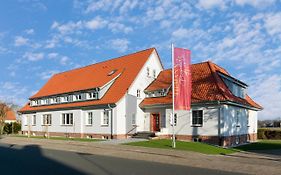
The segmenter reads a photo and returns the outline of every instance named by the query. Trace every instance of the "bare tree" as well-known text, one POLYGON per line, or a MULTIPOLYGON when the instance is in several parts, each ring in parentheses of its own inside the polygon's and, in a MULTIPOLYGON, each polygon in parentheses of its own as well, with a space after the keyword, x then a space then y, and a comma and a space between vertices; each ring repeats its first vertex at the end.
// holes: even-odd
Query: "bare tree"
POLYGON ((0 135, 4 134, 3 133, 3 131, 5 123, 5 119, 7 114, 8 108, 6 104, 2 103, 0 103, 0 135))

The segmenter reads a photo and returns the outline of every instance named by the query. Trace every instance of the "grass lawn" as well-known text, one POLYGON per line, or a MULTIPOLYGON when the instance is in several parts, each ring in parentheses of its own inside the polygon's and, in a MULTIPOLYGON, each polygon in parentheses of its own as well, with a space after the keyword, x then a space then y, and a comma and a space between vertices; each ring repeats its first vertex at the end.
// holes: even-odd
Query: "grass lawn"
MULTIPOLYGON (((176 150, 181 150, 192 151, 207 154, 214 154, 212 155, 221 154, 230 154, 236 152, 237 152, 237 150, 231 149, 227 149, 210 145, 198 142, 192 142, 176 141, 176 150)), ((126 143, 126 145, 139 146, 146 147, 159 148, 170 149, 174 149, 171 147, 172 141, 167 139, 162 139, 160 140, 156 140, 144 141, 138 142, 126 143)))
MULTIPOLYGON (((80 138, 74 138, 58 137, 50 137, 49 139, 54 140, 58 140, 73 141, 78 141, 87 142, 102 141, 101 139, 96 139, 80 138)), ((48 138, 46 138, 42 136, 31 136, 30 138, 46 139, 48 138)), ((27 138, 27 136, 25 135, 12 135, 15 137, 22 137, 27 138)))
POLYGON ((258 142, 246 145, 235 147, 235 149, 244 151, 261 150, 266 150, 277 149, 281 149, 281 140, 259 140, 258 142))

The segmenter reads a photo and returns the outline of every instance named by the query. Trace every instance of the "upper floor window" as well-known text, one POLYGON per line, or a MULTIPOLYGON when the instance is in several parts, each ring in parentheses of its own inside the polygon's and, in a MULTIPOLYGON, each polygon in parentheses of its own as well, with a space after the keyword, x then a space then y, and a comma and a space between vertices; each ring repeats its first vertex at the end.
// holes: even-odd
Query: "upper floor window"
POLYGON ((65 113, 63 114, 62 115, 62 125, 73 125, 73 113, 65 113))
POLYGON ((147 77, 151 76, 150 75, 150 68, 148 66, 146 72, 147 70, 147 77))
POLYGON ((52 121, 52 115, 50 114, 45 114, 44 113, 43 118, 42 124, 45 125, 51 125, 52 121))
POLYGON ((153 73, 153 77, 156 78, 156 70, 154 68, 153 73))
POLYGON ((137 97, 140 97, 140 92, 141 92, 138 88, 137 90, 137 97))
POLYGON ((195 126, 202 126, 203 124, 203 110, 193 110, 192 113, 192 125, 195 126))
POLYGON ((75 100, 77 101, 82 100, 82 95, 80 94, 76 95, 75 96, 75 100))
POLYGON ((93 92, 89 92, 88 94, 87 92, 87 99, 96 99, 97 97, 97 93, 93 92))

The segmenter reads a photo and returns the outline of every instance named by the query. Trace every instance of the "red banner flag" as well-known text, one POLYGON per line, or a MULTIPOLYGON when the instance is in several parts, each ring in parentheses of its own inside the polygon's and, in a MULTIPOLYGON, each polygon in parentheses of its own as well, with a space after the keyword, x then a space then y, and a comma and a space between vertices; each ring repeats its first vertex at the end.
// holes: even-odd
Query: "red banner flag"
POLYGON ((192 87, 191 82, 191 76, 190 57, 191 53, 190 50, 179 48, 174 48, 174 99, 174 109, 177 110, 190 110, 191 106, 191 91, 192 87))

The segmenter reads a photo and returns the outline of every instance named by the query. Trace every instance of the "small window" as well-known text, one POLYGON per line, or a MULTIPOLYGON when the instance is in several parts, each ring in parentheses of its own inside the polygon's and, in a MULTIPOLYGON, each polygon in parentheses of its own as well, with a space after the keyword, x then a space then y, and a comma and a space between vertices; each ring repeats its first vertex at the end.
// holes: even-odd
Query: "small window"
POLYGON ((140 97, 140 91, 141 90, 137 89, 137 97, 140 97))
POLYGON ((43 125, 51 125, 52 121, 52 117, 51 114, 44 114, 43 117, 43 125))
POLYGON ((150 70, 148 66, 147 68, 147 77, 151 76, 150 75, 150 70))
POLYGON ((89 92, 88 94, 87 92, 87 98, 90 99, 96 99, 97 97, 97 93, 93 92, 89 92))
POLYGON ((92 112, 88 112, 87 121, 86 119, 87 123, 86 125, 92 125, 93 123, 93 113, 92 112))
POLYGON ((177 114, 174 114, 174 126, 178 125, 177 124, 177 114))
POLYGON ((109 123, 109 110, 104 110, 103 112, 102 119, 101 123, 102 121, 102 125, 108 125, 109 123))
POLYGON ((192 112, 192 125, 195 126, 202 126, 203 124, 203 110, 195 110, 193 111, 192 112))
POLYGON ((156 70, 154 68, 153 73, 153 77, 156 78, 156 70))
POLYGON ((25 116, 23 119, 23 122, 26 127, 28 124, 28 120, 29 116, 25 116))
POLYGON ((132 125, 136 125, 136 114, 134 112, 132 115, 132 125))
POLYGON ((114 74, 117 70, 118 69, 115 69, 111 71, 106 75, 110 76, 114 74))
POLYGON ((63 114, 62 115, 62 125, 73 125, 73 113, 65 113, 63 114))
POLYGON ((68 102, 70 98, 68 97, 70 96, 64 96, 63 98, 63 102, 68 102))
POLYGON ((76 95, 75 94, 75 99, 78 101, 82 100, 82 95, 80 94, 76 95))
POLYGON ((32 125, 35 126, 36 124, 36 115, 33 115, 32 120, 32 125))

